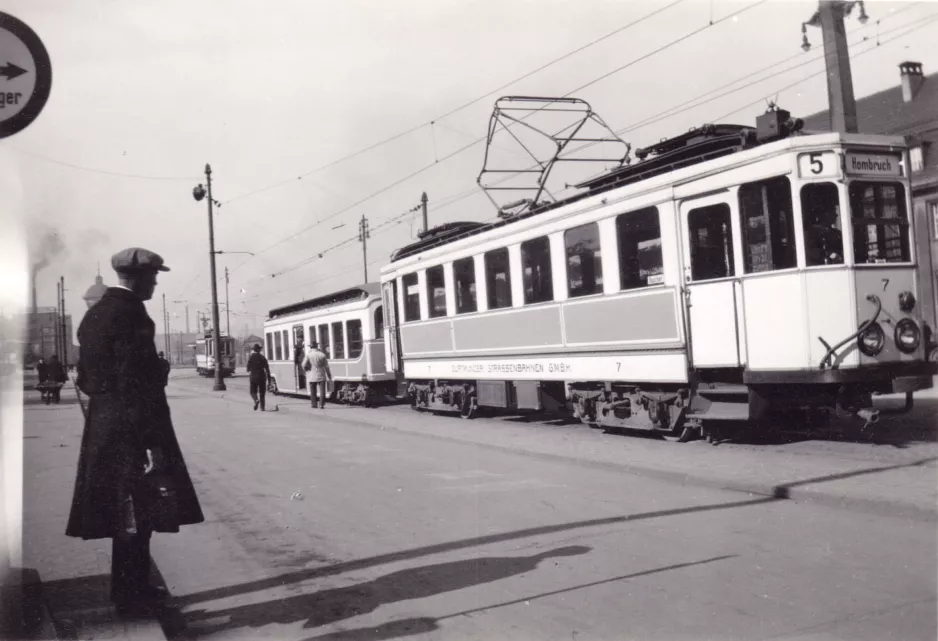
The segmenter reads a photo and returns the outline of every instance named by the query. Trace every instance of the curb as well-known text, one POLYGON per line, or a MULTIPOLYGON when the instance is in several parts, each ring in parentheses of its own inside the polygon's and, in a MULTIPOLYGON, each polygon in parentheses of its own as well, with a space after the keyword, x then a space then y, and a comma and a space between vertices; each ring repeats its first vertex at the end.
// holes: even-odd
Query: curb
MULTIPOLYGON (((929 461, 922 461, 897 465, 876 467, 820 478, 777 484, 755 481, 751 482, 633 464, 603 461, 564 454, 526 449, 520 446, 489 443, 452 434, 431 433, 352 419, 330 414, 328 418, 333 421, 368 428, 474 445, 497 451, 508 452, 546 460, 572 462, 582 465, 620 471, 640 476, 683 485, 738 492, 751 495, 785 499, 798 503, 812 504, 881 516, 901 518, 931 523, 938 522, 938 509, 922 507, 913 503, 895 502, 874 498, 850 497, 822 489, 823 482, 880 472, 920 466, 929 461)), ((277 411, 287 414, 293 414, 291 408, 283 407, 277 411)), ((239 399, 225 399, 240 403, 248 403, 239 399)))

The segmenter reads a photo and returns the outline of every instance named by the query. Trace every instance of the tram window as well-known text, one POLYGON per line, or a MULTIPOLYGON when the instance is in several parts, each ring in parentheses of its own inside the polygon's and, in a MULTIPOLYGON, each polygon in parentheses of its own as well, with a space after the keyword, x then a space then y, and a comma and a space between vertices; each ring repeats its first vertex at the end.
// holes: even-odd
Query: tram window
POLYGON ((289 361, 292 360, 289 335, 289 330, 282 330, 283 340, 283 360, 289 361))
POLYGON ((603 286, 599 229, 597 223, 590 223, 565 231, 564 238, 566 253, 569 296, 573 298, 602 292, 603 286))
POLYGON ((743 245, 744 269, 746 273, 757 273, 792 268, 797 266, 794 236, 793 211, 790 180, 786 177, 777 177, 761 181, 741 185, 738 193, 743 245))
POLYGON ((416 273, 404 275, 402 281, 404 296, 404 321, 416 321, 420 320, 420 308, 419 299, 418 278, 416 273))
POLYGON ((616 223, 619 253, 619 262, 621 289, 626 290, 664 283, 661 233, 657 207, 651 207, 617 216, 616 223))
POLYGON ((331 358, 332 356, 330 352, 330 344, 329 327, 325 324, 318 325, 319 343, 319 348, 326 356, 331 358))
POLYGON ((487 288, 488 308, 493 309, 506 308, 512 305, 509 257, 508 250, 504 248, 487 252, 484 256, 487 288))
POLYGON ((379 305, 375 310, 374 314, 375 330, 375 340, 383 339, 384 335, 384 324, 383 307, 379 305))
POLYGON ((551 301, 554 299, 549 239, 545 236, 520 243, 524 294, 524 304, 531 304, 551 301))
POLYGON ((363 348, 362 325, 361 320, 355 319, 346 322, 346 327, 348 339, 348 357, 351 359, 356 359, 362 354, 363 348))
POLYGON ((475 272, 475 265, 473 256, 454 261, 453 265, 455 290, 456 298, 456 314, 462 314, 469 313, 477 311, 477 306, 475 272))
POLYGON ((342 322, 334 322, 332 325, 332 331, 334 342, 334 351, 333 358, 337 359, 341 359, 345 358, 344 331, 342 322))
POLYGON ((274 360, 274 355, 273 338, 271 333, 266 333, 266 344, 267 360, 274 360))
POLYGON ((910 261, 909 224, 907 215, 904 188, 897 183, 852 182, 849 189, 854 241, 854 256, 857 264, 874 264, 910 261))
POLYGON ((274 335, 275 356, 274 360, 279 361, 283 360, 282 341, 282 335, 278 330, 274 335))
POLYGON ((446 293, 443 266, 440 265, 426 269, 426 279, 429 317, 434 318, 446 316, 446 293))
POLYGON ((730 206, 721 203, 691 210, 688 214, 688 220, 691 260, 692 280, 699 281, 728 277, 735 275, 730 206))
POLYGON ((814 266, 844 263, 843 237, 841 227, 841 213, 839 192, 835 183, 810 183, 803 187, 800 194, 805 244, 806 266, 814 266))

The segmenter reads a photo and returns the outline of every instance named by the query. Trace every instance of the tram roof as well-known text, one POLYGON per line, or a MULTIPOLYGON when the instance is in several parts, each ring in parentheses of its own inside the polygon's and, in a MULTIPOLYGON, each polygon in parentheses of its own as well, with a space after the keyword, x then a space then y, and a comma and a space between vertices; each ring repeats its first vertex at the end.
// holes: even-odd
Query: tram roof
POLYGON ((381 287, 380 283, 366 283, 357 286, 311 299, 306 300, 270 310, 267 320, 272 320, 299 313, 311 311, 342 303, 350 302, 380 295, 381 287))

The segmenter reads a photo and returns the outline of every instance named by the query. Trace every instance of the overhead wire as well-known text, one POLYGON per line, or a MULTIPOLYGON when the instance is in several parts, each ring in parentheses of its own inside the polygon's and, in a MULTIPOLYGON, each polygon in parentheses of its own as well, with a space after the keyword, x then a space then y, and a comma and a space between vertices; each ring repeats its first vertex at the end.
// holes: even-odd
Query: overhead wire
MULTIPOLYGON (((384 145, 397 140, 467 108, 511 85, 516 84, 564 60, 649 19, 687 0, 675 0, 675 1, 601 36, 542 65, 498 87, 476 97, 428 121, 415 126, 332 161, 300 175, 299 178, 319 172, 373 150, 384 145)), ((290 178, 228 199, 224 203, 229 203, 261 193, 289 183, 295 178, 290 178)))
POLYGON ((155 176, 129 173, 106 170, 76 164, 52 158, 13 146, 4 147, 18 153, 49 163, 67 167, 74 169, 91 173, 120 177, 136 179, 160 181, 186 181, 199 180, 200 176, 155 176))
MULTIPOLYGON (((427 164, 405 176, 336 211, 314 223, 296 231, 257 252, 256 255, 262 254, 311 230, 324 222, 344 213, 407 181, 449 159, 458 155, 484 141, 488 138, 483 136, 463 146, 440 159, 427 164)), ((592 85, 631 66, 639 61, 647 59, 667 49, 683 42, 706 29, 719 24, 768 1, 769 0, 756 0, 740 10, 673 40, 634 61, 621 66, 584 85, 564 94, 566 96, 584 87, 592 85)))

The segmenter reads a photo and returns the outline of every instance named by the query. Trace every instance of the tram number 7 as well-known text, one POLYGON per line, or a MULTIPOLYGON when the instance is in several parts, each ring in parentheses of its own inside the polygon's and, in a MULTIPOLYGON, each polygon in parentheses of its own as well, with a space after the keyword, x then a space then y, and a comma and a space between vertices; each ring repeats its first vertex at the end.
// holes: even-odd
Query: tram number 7
POLYGON ((620 372, 621 370, 621 362, 616 362, 617 368, 617 372, 620 372))

